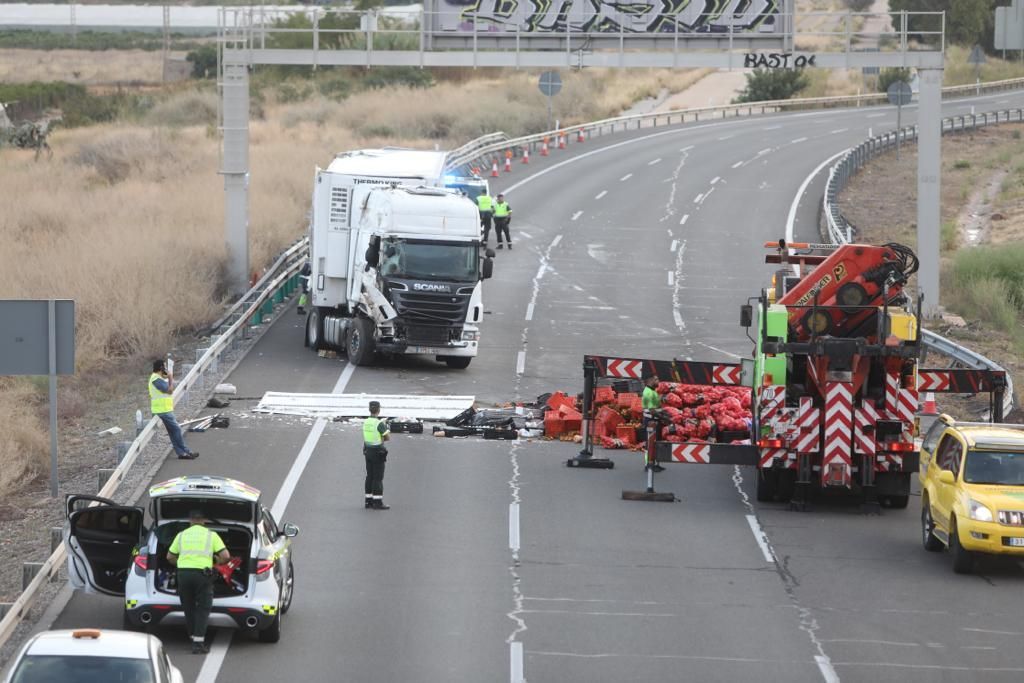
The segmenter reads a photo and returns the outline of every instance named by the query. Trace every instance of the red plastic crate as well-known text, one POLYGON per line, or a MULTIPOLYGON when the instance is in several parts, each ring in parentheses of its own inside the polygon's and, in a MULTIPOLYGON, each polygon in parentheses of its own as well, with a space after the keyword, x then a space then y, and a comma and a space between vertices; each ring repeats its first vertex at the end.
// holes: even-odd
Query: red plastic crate
POLYGON ((621 424, 616 427, 616 437, 623 441, 627 445, 632 446, 637 443, 637 431, 635 426, 627 424, 621 424))
POLYGON ((600 405, 614 402, 616 399, 616 395, 611 386, 600 386, 596 388, 594 395, 594 401, 595 405, 600 405))

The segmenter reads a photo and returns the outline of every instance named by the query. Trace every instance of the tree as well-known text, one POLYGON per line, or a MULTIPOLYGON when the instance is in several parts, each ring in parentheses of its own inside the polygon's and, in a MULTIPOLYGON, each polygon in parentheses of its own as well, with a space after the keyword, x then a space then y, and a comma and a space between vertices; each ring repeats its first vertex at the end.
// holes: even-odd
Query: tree
MULTIPOLYGON (((890 9, 893 14, 894 25, 898 31, 900 27, 900 11, 917 12, 946 12, 945 23, 946 39, 948 43, 969 46, 979 43, 990 50, 993 46, 994 9, 998 0, 890 0, 890 9)), ((933 43, 938 39, 938 34, 941 29, 941 17, 937 15, 908 17, 908 32, 913 33, 926 33, 930 35, 913 36, 922 42, 933 43)))
POLYGON ((192 77, 201 79, 211 77, 216 75, 217 63, 217 47, 213 45, 203 45, 197 49, 187 53, 186 60, 192 64, 192 77))
POLYGON ((847 9, 853 12, 866 12, 870 10, 874 3, 874 0, 844 0, 844 4, 846 5, 847 9))
POLYGON ((809 80, 802 70, 792 69, 771 69, 757 68, 746 75, 747 82, 744 89, 734 101, 740 103, 789 99, 809 85, 809 80))
POLYGON ((898 81, 902 81, 909 84, 911 79, 911 73, 909 68, 883 68, 879 74, 878 83, 878 91, 885 94, 891 84, 898 81))

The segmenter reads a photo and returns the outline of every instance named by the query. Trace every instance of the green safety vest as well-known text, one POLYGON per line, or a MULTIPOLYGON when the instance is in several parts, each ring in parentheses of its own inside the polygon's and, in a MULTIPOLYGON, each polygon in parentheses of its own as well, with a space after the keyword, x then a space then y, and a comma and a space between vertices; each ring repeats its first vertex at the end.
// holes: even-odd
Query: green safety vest
POLYGON ((642 396, 642 407, 645 409, 656 409, 661 407, 661 400, 656 390, 650 387, 645 387, 642 396))
POLYGON ((158 373, 152 373, 149 378, 148 390, 151 401, 151 411, 154 415, 173 412, 174 408, 174 404, 172 395, 161 392, 154 386, 153 382, 158 379, 162 379, 158 373))
POLYGON ((381 420, 372 416, 365 419, 363 423, 363 433, 364 443, 369 446, 380 446, 383 442, 382 436, 378 429, 381 420))
POLYGON ((192 524, 188 529, 178 534, 169 548, 169 552, 178 556, 177 565, 178 569, 207 569, 213 567, 213 555, 225 549, 225 545, 217 533, 210 530, 201 525, 192 524))
POLYGON ((504 217, 509 216, 511 212, 509 206, 507 202, 496 202, 494 208, 494 217, 504 217))
POLYGON ((492 211, 492 198, 488 194, 484 193, 477 197, 478 210, 482 211, 492 211))

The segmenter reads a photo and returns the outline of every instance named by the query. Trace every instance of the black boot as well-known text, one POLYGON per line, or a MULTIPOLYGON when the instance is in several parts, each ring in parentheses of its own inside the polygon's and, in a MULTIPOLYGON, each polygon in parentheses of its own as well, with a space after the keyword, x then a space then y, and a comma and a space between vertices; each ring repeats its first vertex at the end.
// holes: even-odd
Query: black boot
POLYGON ((365 509, 371 509, 375 507, 373 498, 365 498, 365 509))
POLYGON ((384 503, 383 499, 375 499, 373 508, 379 510, 387 510, 391 507, 384 503))

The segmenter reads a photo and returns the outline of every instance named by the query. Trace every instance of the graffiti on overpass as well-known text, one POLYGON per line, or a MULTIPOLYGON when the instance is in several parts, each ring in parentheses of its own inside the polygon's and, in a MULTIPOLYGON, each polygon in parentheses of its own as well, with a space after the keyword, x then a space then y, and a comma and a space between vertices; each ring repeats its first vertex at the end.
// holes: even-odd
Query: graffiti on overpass
POLYGON ((440 30, 455 31, 495 32, 504 31, 536 34, 576 32, 599 33, 648 33, 661 34, 694 33, 774 33, 782 28, 777 25, 782 0, 444 0, 444 5, 465 7, 462 11, 441 9, 440 30))

